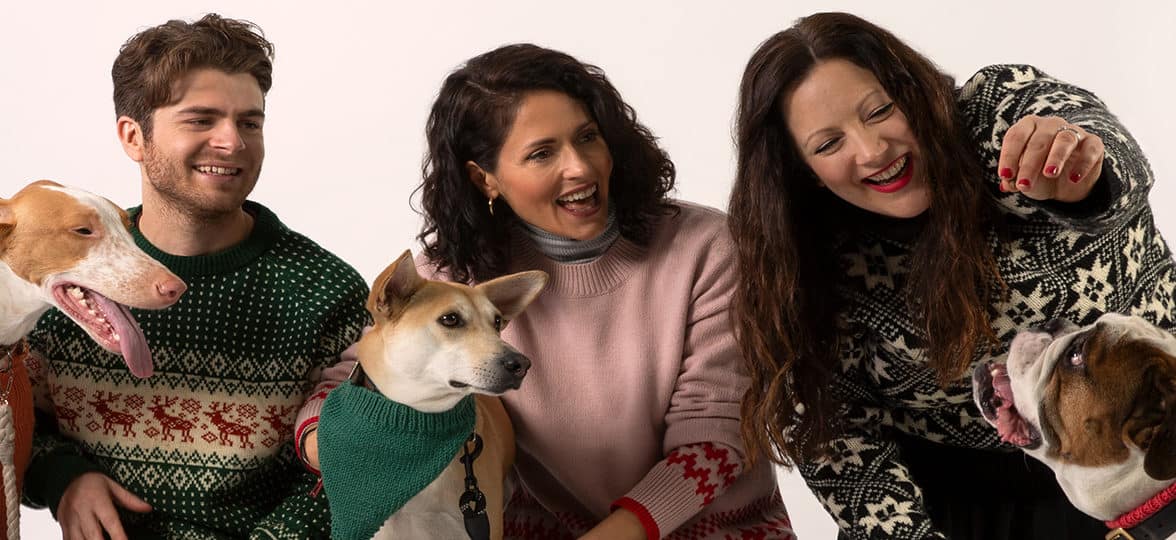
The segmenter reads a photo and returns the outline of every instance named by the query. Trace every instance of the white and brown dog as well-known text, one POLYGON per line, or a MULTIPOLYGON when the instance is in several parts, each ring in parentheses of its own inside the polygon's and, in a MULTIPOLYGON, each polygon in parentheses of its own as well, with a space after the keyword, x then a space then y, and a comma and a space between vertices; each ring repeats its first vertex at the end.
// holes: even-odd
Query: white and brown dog
POLYGON ((44 312, 55 306, 83 328, 94 341, 104 348, 123 357, 131 372, 138 377, 150 377, 153 367, 151 356, 140 328, 125 306, 155 310, 174 304, 187 287, 180 279, 137 247, 128 231, 128 215, 108 200, 89 193, 47 181, 32 182, 10 199, 0 199, 0 390, 12 394, 0 396, 11 405, 15 429, 14 472, 19 482, 28 459, 33 414, 28 375, 22 360, 27 350, 23 339, 44 312))
MULTIPOLYGON (((517 316, 541 292, 548 278, 544 272, 532 271, 504 276, 475 286, 427 280, 420 276, 408 250, 375 279, 367 304, 375 325, 357 344, 358 363, 375 388, 386 398, 425 413, 449 411, 468 395, 475 394, 475 431, 484 443, 479 457, 471 463, 477 486, 484 494, 490 539, 502 538, 502 515, 507 493, 504 484, 514 458, 514 436, 510 420, 496 396, 519 387, 530 366, 530 360, 502 340, 499 334, 508 321, 517 316)), ((467 528, 459 502, 470 486, 460 450, 439 476, 385 521, 375 538, 467 538, 467 528)))
POLYGON ((176 276, 137 247, 128 230, 128 215, 110 201, 87 192, 42 180, 29 185, 9 200, 0 199, 0 288, 7 293, 0 301, 0 344, 15 344, 32 328, 43 313, 55 306, 85 330, 93 340, 109 351, 122 355, 133 375, 148 378, 152 373, 151 357, 141 331, 126 306, 147 309, 160 309, 175 304, 187 286, 176 276))
POLYGON ((1011 343, 1007 363, 982 365, 973 374, 974 398, 986 420, 996 427, 1002 438, 1050 467, 1068 498, 1080 510, 1107 523, 1112 530, 1107 539, 1151 539, 1176 538, 1176 502, 1164 505, 1176 498, 1176 338, 1141 318, 1106 313, 1090 326, 1078 327, 1065 321, 1051 321, 1041 328, 1020 332, 1011 343))

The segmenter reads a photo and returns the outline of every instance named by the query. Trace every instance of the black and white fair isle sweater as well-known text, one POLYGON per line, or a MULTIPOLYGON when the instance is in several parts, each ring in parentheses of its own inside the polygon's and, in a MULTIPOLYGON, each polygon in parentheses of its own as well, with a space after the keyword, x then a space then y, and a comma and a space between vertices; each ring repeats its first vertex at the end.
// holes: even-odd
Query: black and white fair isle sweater
MULTIPOLYGON (((1176 281, 1171 253, 1155 226, 1147 198, 1154 174, 1134 139, 1094 94, 1053 78, 1030 66, 996 65, 980 70, 959 90, 959 105, 968 121, 999 208, 998 225, 1004 232, 989 234, 1008 293, 994 315, 993 327, 1001 343, 997 356, 977 354, 973 364, 1004 356, 1017 330, 1058 317, 1088 325, 1105 311, 1139 315, 1166 328, 1173 329, 1176 281), (1007 129, 1019 119, 1030 114, 1061 117, 1101 137, 1107 150, 1102 173, 1088 201, 1071 205, 1034 201, 1018 194, 999 192, 997 168, 1000 145, 1007 129)), ((862 233, 840 251, 844 272, 839 288, 843 301, 842 323, 849 329, 840 338, 841 359, 835 386, 849 429, 832 443, 833 458, 799 466, 803 477, 841 528, 856 539, 895 538, 943 538, 928 519, 921 496, 898 452, 892 433, 897 431, 943 444, 982 449, 1006 449, 972 403, 970 375, 941 390, 926 362, 919 331, 901 293, 909 268, 910 240, 883 235, 875 230, 862 233)))

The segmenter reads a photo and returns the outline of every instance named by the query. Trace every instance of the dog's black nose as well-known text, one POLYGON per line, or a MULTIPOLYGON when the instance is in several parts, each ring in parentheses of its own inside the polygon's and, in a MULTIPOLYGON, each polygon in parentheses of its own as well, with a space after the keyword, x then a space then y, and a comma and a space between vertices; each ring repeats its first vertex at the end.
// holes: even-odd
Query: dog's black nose
POLYGON ((1055 335, 1067 325, 1067 321, 1055 318, 1050 320, 1035 328, 1035 330, 1055 335))
POLYGON ((510 352, 500 357, 499 361, 504 369, 513 375, 522 377, 521 376, 525 375, 531 364, 529 358, 517 352, 510 352))

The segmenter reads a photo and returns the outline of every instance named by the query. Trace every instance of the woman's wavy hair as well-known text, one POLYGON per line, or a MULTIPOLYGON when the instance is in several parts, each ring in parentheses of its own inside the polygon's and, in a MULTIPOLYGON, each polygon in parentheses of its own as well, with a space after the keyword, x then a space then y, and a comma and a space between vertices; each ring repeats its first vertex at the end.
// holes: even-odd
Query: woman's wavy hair
POLYGON ((495 213, 491 216, 484 193, 469 179, 466 164, 472 161, 487 171, 496 171, 499 154, 521 102, 529 92, 548 90, 560 92, 583 104, 598 126, 614 162, 610 183, 610 203, 615 207, 622 236, 641 245, 648 242, 657 218, 672 207, 668 198, 675 181, 675 168, 669 157, 598 67, 585 64, 566 54, 530 44, 512 44, 476 56, 447 77, 432 108, 426 126, 428 150, 423 163, 423 183, 419 186, 424 224, 418 239, 423 243, 425 255, 458 282, 482 281, 506 273, 510 230, 516 217, 507 204, 495 204, 495 213))
POLYGON ((954 79, 886 30, 848 13, 820 13, 805 17, 762 43, 749 61, 742 78, 737 116, 737 175, 729 203, 729 220, 742 276, 735 296, 733 322, 752 383, 742 402, 742 432, 746 444, 782 464, 803 462, 827 453, 829 441, 842 431, 831 377, 839 364, 839 336, 847 330, 840 318, 836 282, 842 273, 835 253, 837 238, 853 234, 845 203, 819 185, 787 127, 784 106, 789 95, 822 60, 843 59, 871 72, 907 118, 925 157, 916 173, 929 180, 930 208, 910 258, 911 272, 906 288, 908 304, 921 327, 930 366, 943 386, 962 375, 978 349, 997 343, 990 322, 990 304, 1003 290, 986 231, 994 205, 983 184, 981 164, 956 101, 954 79))

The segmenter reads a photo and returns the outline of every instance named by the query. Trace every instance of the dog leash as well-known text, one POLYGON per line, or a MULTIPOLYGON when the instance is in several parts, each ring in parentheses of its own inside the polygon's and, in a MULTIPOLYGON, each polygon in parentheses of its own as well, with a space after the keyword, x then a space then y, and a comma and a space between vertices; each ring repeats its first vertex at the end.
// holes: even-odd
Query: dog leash
POLYGON ((483 447, 483 442, 481 438, 476 432, 472 432, 467 440, 463 445, 463 454, 460 460, 464 465, 466 474, 465 481, 465 490, 459 500, 459 507, 463 515, 466 532, 472 540, 488 540, 490 535, 488 516, 486 512, 486 501, 484 493, 479 489, 472 462, 481 454, 483 447), (469 449, 472 442, 473 450, 469 449))
POLYGON ((0 374, 8 373, 7 382, 4 388, 0 389, 0 476, 2 476, 5 504, 5 517, 8 540, 19 540, 19 507, 20 503, 16 487, 14 455, 16 443, 16 432, 12 409, 9 402, 18 357, 27 354, 27 344, 23 339, 8 347, 3 369, 0 369, 0 374))

